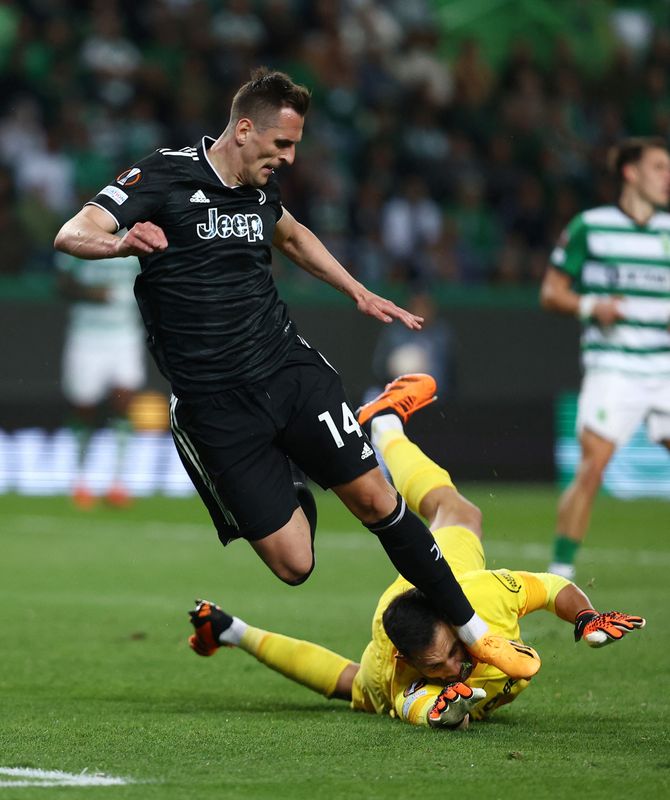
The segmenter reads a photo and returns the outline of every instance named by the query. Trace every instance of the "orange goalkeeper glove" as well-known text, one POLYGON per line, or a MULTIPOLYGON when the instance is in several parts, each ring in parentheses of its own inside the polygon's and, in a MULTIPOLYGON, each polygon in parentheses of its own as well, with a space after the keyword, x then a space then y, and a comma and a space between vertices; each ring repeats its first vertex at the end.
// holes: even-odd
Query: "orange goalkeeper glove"
POLYGON ((591 647, 601 647, 621 639, 627 633, 637 628, 645 627, 646 621, 643 617, 620 613, 615 611, 599 613, 593 609, 584 609, 578 613, 575 622, 574 636, 576 642, 583 638, 591 647))
POLYGON ((438 696, 428 712, 428 723, 431 727, 438 728, 442 727, 453 728, 460 726, 473 707, 486 696, 486 692, 479 688, 472 688, 461 682, 456 682, 446 686, 438 696))

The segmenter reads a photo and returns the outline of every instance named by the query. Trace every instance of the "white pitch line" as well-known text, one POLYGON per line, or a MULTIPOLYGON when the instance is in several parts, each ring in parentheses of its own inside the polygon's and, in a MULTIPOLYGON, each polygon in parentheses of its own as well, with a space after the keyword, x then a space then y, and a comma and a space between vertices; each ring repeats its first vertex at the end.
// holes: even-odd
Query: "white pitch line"
POLYGON ((98 774, 89 774, 85 771, 78 774, 69 773, 58 770, 43 770, 34 768, 0 767, 0 775, 9 778, 16 778, 16 780, 0 780, 0 787, 8 788, 21 787, 50 787, 61 786, 65 787, 112 786, 126 785, 134 782, 126 778, 98 774))

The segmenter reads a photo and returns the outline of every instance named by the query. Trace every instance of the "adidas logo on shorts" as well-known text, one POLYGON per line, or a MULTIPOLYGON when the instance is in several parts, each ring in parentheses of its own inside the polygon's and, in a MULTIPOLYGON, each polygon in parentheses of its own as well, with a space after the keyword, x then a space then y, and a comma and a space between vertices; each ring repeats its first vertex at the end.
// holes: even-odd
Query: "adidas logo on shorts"
POLYGON ((361 455, 361 460, 363 460, 374 454, 374 450, 370 447, 368 443, 366 443, 368 442, 364 443, 361 455))
POLYGON ((190 203, 210 203, 210 199, 205 195, 201 189, 198 189, 190 198, 190 203))

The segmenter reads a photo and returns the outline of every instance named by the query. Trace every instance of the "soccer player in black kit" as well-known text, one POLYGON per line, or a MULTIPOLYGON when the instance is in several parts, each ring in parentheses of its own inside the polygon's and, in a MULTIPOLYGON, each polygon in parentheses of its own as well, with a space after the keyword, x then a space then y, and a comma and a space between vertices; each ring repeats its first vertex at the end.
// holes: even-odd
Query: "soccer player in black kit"
MULTIPOLYGON (((472 654, 513 677, 528 678, 540 668, 539 656, 529 648, 520 648, 492 633, 474 611, 428 530, 383 476, 370 445, 347 400, 339 375, 319 352, 302 339, 278 294, 271 273, 272 244, 303 269, 352 298, 361 312, 387 323, 397 320, 411 329, 420 329, 422 320, 370 291, 352 277, 315 236, 283 207, 274 171, 293 162, 309 103, 309 92, 282 73, 261 68, 235 93, 226 130, 215 140, 206 136, 195 146, 176 150, 161 148, 121 174, 60 229, 54 247, 84 259, 137 255, 143 268, 135 289, 153 358, 172 386, 171 427, 180 457, 210 513, 222 543, 243 536, 273 572, 286 583, 299 584, 309 576, 314 564, 311 525, 297 498, 289 458, 324 488, 331 488, 355 516, 377 536, 396 569, 448 616, 472 654)), ((212 652, 218 643, 216 630, 211 630, 212 652)))

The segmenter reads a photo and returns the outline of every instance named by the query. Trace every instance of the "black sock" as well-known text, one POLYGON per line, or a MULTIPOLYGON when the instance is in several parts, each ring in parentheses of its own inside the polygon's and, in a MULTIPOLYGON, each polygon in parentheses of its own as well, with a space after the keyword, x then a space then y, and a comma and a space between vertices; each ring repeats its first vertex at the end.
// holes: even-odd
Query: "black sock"
POLYGON ((445 614, 454 625, 463 625, 473 617, 474 611, 449 566, 442 556, 438 546, 429 530, 419 518, 408 509, 403 498, 398 493, 398 503, 395 510, 387 518, 365 527, 377 535, 391 561, 403 577, 427 596, 438 610, 445 614))

